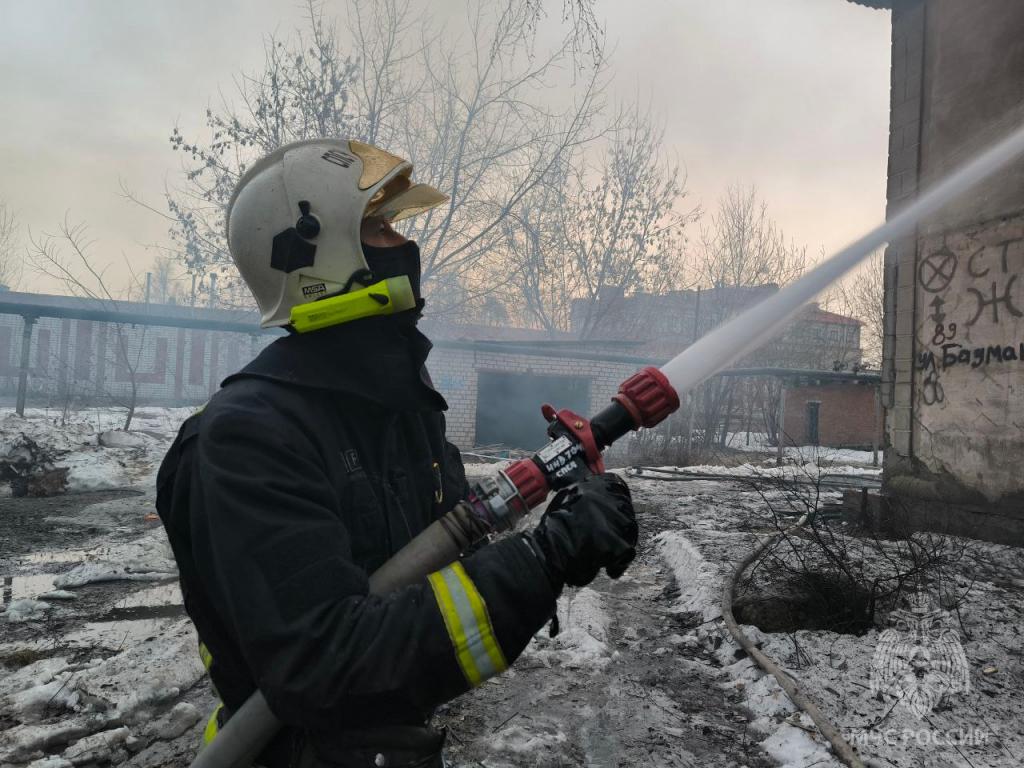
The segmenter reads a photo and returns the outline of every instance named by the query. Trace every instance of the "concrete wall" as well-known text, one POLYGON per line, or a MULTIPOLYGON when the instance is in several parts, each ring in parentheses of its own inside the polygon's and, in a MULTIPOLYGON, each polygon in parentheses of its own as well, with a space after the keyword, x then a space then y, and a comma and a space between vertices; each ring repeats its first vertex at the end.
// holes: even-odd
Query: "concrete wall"
MULTIPOLYGON (((923 0, 895 3, 892 13, 892 56, 890 106, 890 131, 887 194, 887 213, 891 214, 916 197, 918 187, 923 86, 925 7, 923 0)), ((890 450, 886 452, 887 465, 898 457, 909 458, 912 454, 912 396, 914 361, 913 323, 915 292, 914 280, 916 256, 916 237, 908 237, 889 244, 884 257, 885 307, 885 334, 883 340, 882 397, 886 410, 886 421, 890 450)))
MULTIPOLYGON (((1024 3, 1017 0, 928 0, 925 9, 923 91, 920 150, 920 175, 922 188, 941 178, 1024 121, 1024 3)), ((922 224, 921 235, 936 234, 994 219, 1023 210, 1022 177, 1024 162, 1020 160, 922 224)))
MULTIPOLYGON (((1024 287, 1019 276, 1024 268, 1024 161, 1018 163, 921 224, 916 235, 890 245, 886 255, 886 326, 883 398, 887 408, 886 486, 909 496, 964 505, 963 531, 985 535, 979 516, 1024 519, 1024 475, 1018 469, 1024 457, 1024 347, 1024 287)), ((893 8, 891 106, 888 206, 890 213, 1024 119, 1024 4, 1018 0, 897 0, 893 8)), ((1004 519, 988 526, 1002 538, 1011 537, 1004 519)), ((954 511, 932 513, 956 528, 954 511)))
MULTIPOLYGON (((62 406, 64 402, 117 405, 128 401, 131 389, 131 377, 126 359, 135 371, 140 403, 185 404, 204 402, 218 387, 221 380, 253 358, 273 337, 252 334, 228 333, 135 325, 115 325, 90 321, 49 318, 44 317, 35 322, 29 353, 30 373, 28 384, 30 406, 62 406)), ((13 398, 17 387, 24 321, 17 315, 0 315, 0 395, 13 398)))
POLYGON ((838 382, 816 385, 786 387, 784 434, 786 445, 808 445, 807 403, 818 403, 818 426, 819 444, 825 446, 870 449, 880 433, 880 413, 875 404, 875 386, 838 382))
POLYGON ((1024 455, 1024 287, 1019 280, 1024 270, 1024 217, 1017 215, 921 239, 916 324, 917 349, 914 416, 915 458, 930 473, 954 478, 970 489, 977 490, 988 502, 999 502, 1024 490, 1021 468, 1024 455))

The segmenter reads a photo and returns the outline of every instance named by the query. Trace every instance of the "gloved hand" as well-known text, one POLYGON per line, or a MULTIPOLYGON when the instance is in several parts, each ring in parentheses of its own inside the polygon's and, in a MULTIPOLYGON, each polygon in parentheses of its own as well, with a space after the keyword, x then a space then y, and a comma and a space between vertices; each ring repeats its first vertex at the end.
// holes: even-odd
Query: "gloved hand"
POLYGON ((564 585, 581 586, 589 584, 603 567, 610 578, 619 578, 634 557, 638 536, 638 529, 628 487, 618 475, 607 473, 589 477, 577 484, 559 492, 549 505, 537 527, 524 536, 544 565, 556 591, 564 585))

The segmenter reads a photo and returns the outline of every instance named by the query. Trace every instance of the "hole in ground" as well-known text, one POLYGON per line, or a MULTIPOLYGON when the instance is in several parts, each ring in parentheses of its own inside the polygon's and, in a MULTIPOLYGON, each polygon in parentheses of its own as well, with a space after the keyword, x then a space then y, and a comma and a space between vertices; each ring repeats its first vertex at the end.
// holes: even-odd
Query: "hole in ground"
POLYGON ((831 574, 810 573, 795 576, 785 583, 742 594, 734 601, 733 610, 736 620, 741 624, 752 625, 765 632, 793 632, 799 630, 822 630, 845 634, 861 635, 873 627, 871 595, 858 584, 831 574))

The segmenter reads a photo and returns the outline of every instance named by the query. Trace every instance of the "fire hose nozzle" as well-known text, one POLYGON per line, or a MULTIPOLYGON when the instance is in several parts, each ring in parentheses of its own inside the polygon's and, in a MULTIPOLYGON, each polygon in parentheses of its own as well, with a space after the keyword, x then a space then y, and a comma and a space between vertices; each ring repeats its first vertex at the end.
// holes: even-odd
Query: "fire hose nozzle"
POLYGON ((625 408, 633 419, 637 427, 649 428, 658 424, 680 407, 679 396, 666 377, 658 368, 646 367, 622 383, 613 399, 625 408))

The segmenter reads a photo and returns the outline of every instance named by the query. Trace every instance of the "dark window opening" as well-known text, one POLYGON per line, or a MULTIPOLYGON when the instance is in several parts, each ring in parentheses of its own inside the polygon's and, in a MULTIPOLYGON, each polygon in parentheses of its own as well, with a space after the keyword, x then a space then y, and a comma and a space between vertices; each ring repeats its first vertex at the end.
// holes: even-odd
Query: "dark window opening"
POLYGON ((535 450, 543 446, 547 440, 545 422, 540 412, 541 405, 546 402, 558 409, 568 408, 584 416, 589 415, 590 399, 590 380, 580 377, 487 371, 478 373, 478 390, 476 412, 476 445, 481 446, 498 444, 525 450, 535 450))

